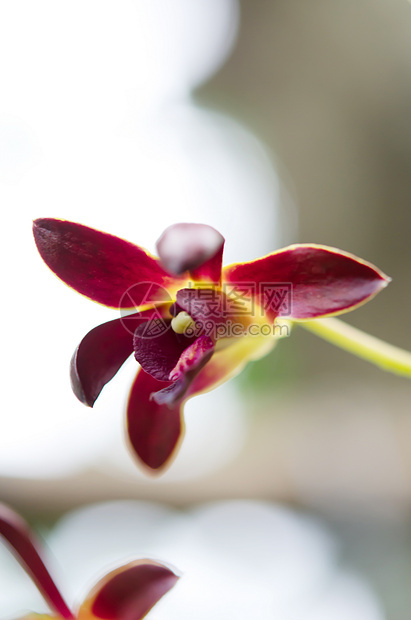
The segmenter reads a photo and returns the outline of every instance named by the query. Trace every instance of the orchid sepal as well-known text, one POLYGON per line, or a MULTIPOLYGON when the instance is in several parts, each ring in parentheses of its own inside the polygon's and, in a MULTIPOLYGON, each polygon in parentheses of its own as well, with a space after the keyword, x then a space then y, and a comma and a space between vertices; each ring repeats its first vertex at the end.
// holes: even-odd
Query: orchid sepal
POLYGON ((223 280, 233 283, 240 288, 242 283, 253 281, 256 285, 254 298, 265 308, 268 317, 272 319, 276 316, 264 302, 264 288, 278 284, 287 284, 291 286, 291 309, 286 318, 297 320, 334 316, 350 311, 362 305, 371 299, 392 280, 371 263, 359 258, 352 254, 332 247, 318 244, 294 244, 250 262, 233 264, 223 268, 223 280))
POLYGON ((165 301, 164 295, 186 280, 170 274, 164 270, 158 259, 152 256, 147 250, 113 235, 69 221, 50 218, 39 218, 33 222, 33 235, 39 252, 44 261, 55 274, 69 286, 90 299, 108 307, 128 309, 165 301))

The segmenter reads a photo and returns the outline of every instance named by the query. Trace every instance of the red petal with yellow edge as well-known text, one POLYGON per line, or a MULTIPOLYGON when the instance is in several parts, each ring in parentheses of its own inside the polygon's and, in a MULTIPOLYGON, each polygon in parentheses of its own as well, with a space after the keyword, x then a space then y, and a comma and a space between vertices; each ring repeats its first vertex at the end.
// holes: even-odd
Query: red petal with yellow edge
POLYGON ((104 386, 112 379, 126 360, 133 352, 133 333, 141 324, 145 323, 154 317, 161 317, 168 314, 169 304, 162 304, 150 309, 122 317, 98 326, 90 331, 79 344, 71 360, 70 371, 72 389, 79 400, 91 408, 104 386))
POLYGON ((293 245, 251 262, 227 266, 223 272, 223 279, 242 290, 243 283, 254 283, 255 287, 254 292, 255 296, 270 318, 280 315, 296 319, 307 319, 342 313, 348 311, 370 299, 389 283, 390 279, 373 265, 350 254, 334 248, 318 245, 303 244, 293 245), (291 285, 291 297, 284 299, 281 309, 281 299, 276 292, 287 292, 287 285, 291 285))
POLYGON ((50 575, 42 558, 40 546, 34 538, 26 522, 16 513, 4 504, 0 504, 0 535, 6 540, 15 556, 26 571, 31 577, 46 601, 55 612, 61 617, 67 619, 75 619, 67 605, 50 575))
POLYGON ((141 620, 164 595, 175 585, 179 578, 177 574, 165 565, 149 560, 141 560, 121 567, 113 571, 103 578, 93 589, 80 609, 77 620, 89 620, 90 616, 106 620, 141 620))
POLYGON ((219 283, 221 279, 222 258, 225 238, 216 230, 208 225, 192 223, 180 223, 171 226, 165 230, 157 243, 157 250, 162 263, 166 270, 179 276, 188 270, 194 280, 215 283, 219 283))
POLYGON ((69 221, 46 218, 34 220, 33 232, 38 251, 48 266, 60 279, 80 293, 101 304, 112 307, 129 308, 169 299, 168 289, 176 285, 176 279, 167 274, 158 261, 141 248, 115 236, 69 221))
POLYGON ((152 394, 173 385, 171 381, 167 382, 158 381, 140 369, 132 388, 129 399, 127 413, 127 425, 130 444, 137 457, 149 468, 159 473, 170 464, 172 459, 176 454, 184 433, 183 404, 187 399, 200 393, 208 391, 238 374, 249 360, 258 357, 261 353, 265 354, 275 343, 275 339, 266 337, 243 337, 235 340, 233 344, 220 351, 216 352, 195 377, 185 393, 184 398, 170 407, 164 404, 156 404, 152 394))

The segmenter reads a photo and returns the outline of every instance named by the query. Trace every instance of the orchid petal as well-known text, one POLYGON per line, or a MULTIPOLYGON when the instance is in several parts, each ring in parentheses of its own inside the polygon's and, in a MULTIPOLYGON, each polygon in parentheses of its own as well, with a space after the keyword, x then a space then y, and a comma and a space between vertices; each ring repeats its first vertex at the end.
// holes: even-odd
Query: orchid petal
POLYGON ((104 386, 112 379, 125 361, 133 353, 133 334, 137 327, 155 317, 160 318, 168 312, 169 304, 162 304, 150 309, 121 317, 98 326, 90 331, 79 344, 71 360, 70 371, 72 389, 79 400, 91 408, 104 386))
POLYGON ((164 595, 175 585, 179 578, 176 573, 164 565, 150 560, 140 560, 118 568, 107 575, 95 586, 80 609, 77 620, 89 620, 90 616, 106 620, 141 620, 164 595))
POLYGON ((176 365, 183 351, 193 342, 193 338, 189 338, 182 334, 175 333, 171 328, 171 320, 166 320, 160 321, 152 320, 137 328, 134 335, 134 349, 136 359, 145 371, 160 381, 168 381, 170 373, 176 365))
POLYGON ((162 263, 166 270, 173 274, 180 275, 188 270, 195 281, 200 280, 218 284, 221 280, 221 272, 224 238, 217 230, 208 225, 191 223, 180 223, 168 227, 157 242, 157 250, 162 263))
POLYGON ((16 513, 4 504, 0 504, 0 535, 4 537, 13 552, 20 563, 33 580, 39 590, 49 605, 57 614, 63 618, 73 620, 74 616, 68 607, 49 573, 41 556, 40 546, 31 533, 27 523, 16 513))
POLYGON ((296 319, 307 319, 344 313, 368 301, 389 283, 390 279, 373 265, 351 254, 327 246, 303 244, 289 246, 260 259, 248 263, 236 264, 226 267, 222 277, 240 290, 245 284, 254 283, 254 296, 270 318, 280 315, 296 319), (278 297, 271 303, 276 289, 286 290, 287 285, 291 291, 291 306, 282 311, 278 304, 278 297))
POLYGON ((109 234, 69 221, 46 218, 34 220, 33 232, 38 251, 48 266, 60 279, 80 293, 93 300, 107 306, 118 308, 127 308, 150 304, 170 298, 169 291, 175 288, 177 280, 165 272, 158 260, 151 256, 143 249, 131 243, 109 234))
POLYGON ((173 383, 169 381, 165 382, 159 381, 147 373, 141 368, 138 373, 130 392, 127 410, 127 423, 128 437, 133 451, 146 466, 153 470, 160 470, 169 462, 184 434, 184 424, 181 416, 182 406, 178 403, 171 407, 157 404, 150 395, 173 383))

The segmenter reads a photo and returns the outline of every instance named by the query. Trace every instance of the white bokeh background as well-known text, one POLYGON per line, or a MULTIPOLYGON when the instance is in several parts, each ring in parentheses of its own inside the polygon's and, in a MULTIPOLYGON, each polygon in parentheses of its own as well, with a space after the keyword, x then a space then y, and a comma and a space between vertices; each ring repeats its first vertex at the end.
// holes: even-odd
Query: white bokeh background
MULTIPOLYGON (((280 246, 285 220, 279 206, 279 186, 270 158, 258 140, 244 127, 231 118, 197 106, 191 92, 223 63, 234 45, 240 19, 236 0, 141 0, 120 2, 89 0, 68 3, 17 1, 0 5, 0 198, 3 212, 2 263, 3 316, 1 323, 3 394, 0 446, 0 475, 26 477, 60 476, 87 466, 118 465, 123 472, 136 470, 123 456, 122 420, 127 393, 137 367, 132 359, 104 391, 92 412, 76 401, 69 388, 68 365, 74 348, 89 329, 116 316, 114 312, 93 304, 59 282, 37 256, 31 233, 31 221, 37 217, 55 217, 73 220, 115 234, 154 250, 154 243, 166 226, 179 221, 201 221, 215 226, 227 237, 226 262, 254 258, 280 246)), ((201 470, 216 467, 238 450, 245 432, 241 409, 229 387, 225 398, 223 388, 216 408, 211 395, 187 406, 187 440, 170 476, 199 471, 186 465, 219 432, 212 459, 203 449, 204 459, 197 458, 201 470)))

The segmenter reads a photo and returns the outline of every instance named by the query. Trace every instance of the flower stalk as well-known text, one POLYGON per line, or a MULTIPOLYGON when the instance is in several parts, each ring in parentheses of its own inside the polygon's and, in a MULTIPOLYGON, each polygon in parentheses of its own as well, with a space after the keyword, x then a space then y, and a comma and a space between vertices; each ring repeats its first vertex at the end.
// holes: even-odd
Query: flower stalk
POLYGON ((411 378, 411 353, 398 347, 385 342, 374 336, 368 334, 336 318, 331 317, 329 318, 318 318, 314 320, 304 321, 297 323, 309 331, 344 350, 379 367, 383 370, 388 371, 394 374, 411 378))

